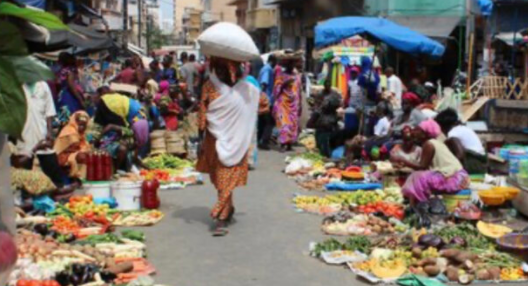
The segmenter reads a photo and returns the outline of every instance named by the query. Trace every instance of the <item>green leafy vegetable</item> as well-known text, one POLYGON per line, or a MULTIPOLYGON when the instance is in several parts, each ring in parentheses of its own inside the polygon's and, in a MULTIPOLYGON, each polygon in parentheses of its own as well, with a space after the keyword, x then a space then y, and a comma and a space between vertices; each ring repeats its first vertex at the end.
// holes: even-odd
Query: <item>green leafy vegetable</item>
POLYGON ((142 231, 134 230, 123 230, 121 233, 123 237, 132 240, 141 241, 141 242, 145 241, 145 235, 142 231))

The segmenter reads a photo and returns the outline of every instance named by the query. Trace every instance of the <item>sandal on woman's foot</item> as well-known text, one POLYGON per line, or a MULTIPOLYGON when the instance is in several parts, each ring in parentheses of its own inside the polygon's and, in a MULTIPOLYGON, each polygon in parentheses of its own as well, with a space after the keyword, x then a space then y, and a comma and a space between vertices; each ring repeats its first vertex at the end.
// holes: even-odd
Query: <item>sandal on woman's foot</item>
POLYGON ((229 232, 228 228, 227 230, 227 225, 225 222, 221 222, 219 221, 215 229, 212 234, 215 237, 221 237, 226 236, 229 232))
POLYGON ((235 209, 234 206, 231 210, 231 211, 229 215, 226 220, 226 222, 231 223, 233 219, 235 213, 235 209))

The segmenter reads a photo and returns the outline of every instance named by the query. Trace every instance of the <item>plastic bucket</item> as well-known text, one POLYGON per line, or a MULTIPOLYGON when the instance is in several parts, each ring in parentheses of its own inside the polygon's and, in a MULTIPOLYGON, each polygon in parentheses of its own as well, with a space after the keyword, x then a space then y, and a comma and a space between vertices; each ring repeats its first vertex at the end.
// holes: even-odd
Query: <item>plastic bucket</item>
POLYGON ((142 182, 114 182, 111 187, 112 189, 112 194, 118 204, 117 207, 118 210, 127 211, 141 210, 141 190, 142 182))
POLYGON ((517 150, 511 150, 509 154, 509 173, 511 177, 515 177, 519 172, 521 159, 522 160, 528 160, 528 155, 524 150, 520 149, 515 149, 517 150))
POLYGON ((442 195, 442 199, 445 205, 448 212, 452 213, 460 203, 468 201, 471 199, 471 191, 467 190, 463 190, 459 192, 454 194, 448 195, 442 195))
POLYGON ((359 129, 359 119, 354 109, 349 107, 345 111, 344 117, 345 129, 348 130, 356 130, 358 127, 359 129))
POLYGON ((111 198, 110 182, 106 181, 101 181, 99 182, 85 182, 83 185, 83 189, 87 195, 92 195, 94 199, 95 198, 111 198))

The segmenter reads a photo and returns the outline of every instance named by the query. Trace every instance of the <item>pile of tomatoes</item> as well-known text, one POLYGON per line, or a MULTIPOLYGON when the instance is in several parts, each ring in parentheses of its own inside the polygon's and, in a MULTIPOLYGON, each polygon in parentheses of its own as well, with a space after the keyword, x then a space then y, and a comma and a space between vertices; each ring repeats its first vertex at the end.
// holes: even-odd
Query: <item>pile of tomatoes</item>
POLYGON ((371 203, 357 207, 356 211, 366 214, 370 214, 379 212, 383 214, 388 217, 393 217, 402 220, 404 217, 404 211, 403 206, 398 204, 380 201, 380 202, 371 203))
POLYGON ((147 180, 151 180, 155 179, 161 182, 167 182, 171 181, 171 175, 168 171, 159 169, 155 169, 153 170, 142 170, 140 171, 140 175, 147 180))
POLYGON ((61 286, 57 281, 53 280, 47 280, 43 281, 35 280, 18 280, 16 284, 16 286, 61 286))

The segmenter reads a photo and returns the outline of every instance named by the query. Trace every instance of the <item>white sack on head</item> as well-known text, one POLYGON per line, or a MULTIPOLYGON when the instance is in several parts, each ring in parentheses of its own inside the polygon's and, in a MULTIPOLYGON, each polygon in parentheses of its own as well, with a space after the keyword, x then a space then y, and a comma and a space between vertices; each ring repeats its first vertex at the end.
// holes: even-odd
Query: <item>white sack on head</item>
POLYGON ((213 56, 241 62, 249 61, 259 56, 259 51, 249 34, 237 25, 225 22, 221 22, 214 25, 204 31, 198 38, 198 42, 202 53, 207 56, 213 56))

